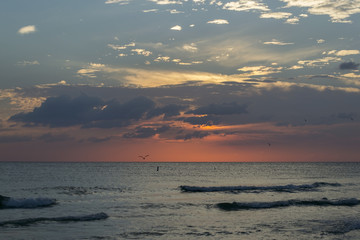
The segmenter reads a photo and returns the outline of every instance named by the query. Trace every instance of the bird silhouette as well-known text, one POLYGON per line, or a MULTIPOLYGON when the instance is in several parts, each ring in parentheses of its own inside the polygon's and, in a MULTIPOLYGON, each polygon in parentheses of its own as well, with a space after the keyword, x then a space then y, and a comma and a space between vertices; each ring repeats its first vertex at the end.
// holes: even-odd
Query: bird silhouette
POLYGON ((143 159, 144 160, 150 155, 140 156, 142 155, 138 156, 139 157, 143 159))

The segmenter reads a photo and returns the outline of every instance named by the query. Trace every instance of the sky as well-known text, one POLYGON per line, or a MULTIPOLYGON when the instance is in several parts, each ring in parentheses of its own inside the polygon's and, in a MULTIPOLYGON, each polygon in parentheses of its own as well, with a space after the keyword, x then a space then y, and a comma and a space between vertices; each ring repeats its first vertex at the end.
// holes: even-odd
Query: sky
POLYGON ((21 0, 2 0, 0 4, 0 161, 170 161, 265 162, 273 161, 286 162, 328 161, 343 162, 360 161, 360 31, 360 0, 277 0, 269 1, 251 0, 247 1, 195 0, 79 0, 75 1, 21 0), (137 156, 146 154, 150 156, 144 160, 137 156))

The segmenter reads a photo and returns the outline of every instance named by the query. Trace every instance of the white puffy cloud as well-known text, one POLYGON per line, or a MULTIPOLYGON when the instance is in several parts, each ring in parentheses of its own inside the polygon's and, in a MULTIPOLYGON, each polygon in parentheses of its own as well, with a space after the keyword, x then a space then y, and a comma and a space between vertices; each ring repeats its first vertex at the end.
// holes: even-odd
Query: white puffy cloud
POLYGON ((227 10, 238 11, 247 11, 254 10, 265 11, 269 11, 269 10, 268 6, 263 3, 259 1, 253 0, 238 0, 240 1, 235 1, 227 3, 224 6, 223 4, 223 9, 227 10))
POLYGON ((159 62, 170 62, 170 57, 166 56, 160 56, 155 59, 154 60, 154 61, 159 62))
POLYGON ((325 54, 330 55, 341 56, 356 55, 360 54, 360 51, 358 50, 338 50, 340 51, 334 50, 333 50, 326 52, 326 51, 322 53, 325 54))
POLYGON ((295 17, 291 18, 288 18, 285 22, 285 23, 290 24, 298 24, 299 20, 299 18, 295 17))
POLYGON ((182 4, 182 3, 181 1, 169 0, 151 0, 149 1, 154 2, 159 5, 163 5, 174 4, 182 4))
POLYGON ((131 43, 123 45, 108 44, 107 46, 113 49, 114 50, 123 50, 128 48, 129 47, 134 47, 137 45, 133 42, 131 42, 131 43))
POLYGON ((154 12, 158 12, 160 10, 158 9, 149 9, 147 10, 143 10, 144 13, 154 12))
POLYGON ((243 67, 236 70, 243 72, 245 72, 240 76, 256 76, 267 75, 281 72, 282 68, 283 67, 276 67, 258 66, 245 66, 247 67, 243 67))
POLYGON ((183 45, 182 49, 189 52, 196 52, 198 49, 195 43, 190 43, 192 44, 187 44, 183 45))
POLYGON ((229 22, 227 20, 223 19, 216 19, 214 20, 206 22, 209 24, 220 24, 218 25, 225 24, 229 24, 229 22))
POLYGON ((338 56, 342 56, 355 55, 360 54, 360 51, 358 50, 341 50, 335 53, 337 54, 334 55, 338 56))
POLYGON ((307 66, 312 67, 317 67, 327 65, 331 62, 337 62, 341 61, 341 58, 337 57, 324 57, 326 58, 321 58, 313 60, 302 60, 298 61, 298 64, 307 66))
POLYGON ((144 49, 133 49, 130 51, 135 52, 139 55, 148 56, 152 54, 152 52, 150 51, 148 51, 144 49))
POLYGON ((19 34, 23 35, 33 33, 37 31, 36 26, 34 25, 29 25, 25 26, 19 29, 18 32, 19 34))
POLYGON ((288 70, 292 70, 303 69, 304 67, 299 65, 295 65, 289 68, 288 69, 288 70))
POLYGON ((112 4, 119 3, 121 5, 127 4, 131 1, 129 0, 108 0, 104 3, 107 4, 112 4))
POLYGON ((291 45, 295 43, 292 43, 282 42, 276 39, 272 39, 272 41, 265 42, 262 44, 269 45, 278 45, 282 46, 287 45, 291 45))
POLYGON ((280 19, 289 18, 292 14, 293 13, 283 12, 273 12, 269 13, 264 13, 260 15, 260 18, 269 18, 280 19))
POLYGON ((343 0, 339 1, 331 0, 311 0, 313 1, 305 0, 280 0, 287 4, 286 7, 301 7, 308 8, 308 13, 315 15, 326 15, 330 16, 332 22, 350 23, 351 21, 347 19, 352 15, 360 12, 360 2, 352 0, 343 0))
POLYGON ((174 27, 170 28, 170 30, 181 31, 182 29, 183 28, 179 25, 175 25, 177 26, 172 26, 174 27))
POLYGON ((106 66, 104 64, 94 63, 89 63, 88 66, 87 66, 83 68, 78 70, 77 73, 79 77, 96 78, 96 73, 99 72, 103 71, 103 68, 104 70, 106 66))

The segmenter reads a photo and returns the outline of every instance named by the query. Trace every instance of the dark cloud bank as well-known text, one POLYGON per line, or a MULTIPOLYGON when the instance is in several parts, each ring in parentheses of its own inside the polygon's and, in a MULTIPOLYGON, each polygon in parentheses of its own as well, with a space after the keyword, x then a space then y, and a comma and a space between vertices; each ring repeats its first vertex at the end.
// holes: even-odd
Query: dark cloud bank
POLYGON ((360 64, 354 63, 356 62, 348 61, 350 62, 345 62, 340 64, 339 67, 342 70, 357 70, 360 65, 360 64))
MULTIPOLYGON (((74 86, 46 89, 36 92, 41 96, 51 93, 59 95, 47 98, 41 105, 30 112, 19 113, 10 117, 10 121, 21 123, 28 127, 43 126, 53 128, 77 126, 83 128, 102 129, 121 128, 128 127, 119 134, 126 138, 148 138, 160 134, 173 139, 183 139, 202 138, 212 134, 222 134, 218 132, 198 131, 197 126, 202 125, 234 125, 254 123, 270 122, 278 126, 326 125, 344 122, 357 122, 359 114, 358 105, 360 94, 356 92, 349 92, 326 89, 320 90, 307 87, 292 87, 284 89, 277 87, 266 89, 257 89, 251 85, 229 84, 217 85, 182 85, 160 88, 100 88, 85 86, 74 86), (175 121, 187 123, 194 126, 193 130, 186 130, 172 124, 175 121), (153 125, 146 124, 142 121, 155 121, 153 125), (70 95, 63 95, 70 92, 70 95)), ((45 134, 38 140, 49 141, 66 141, 70 136, 45 134)), ((112 136, 92 136, 85 141, 102 142, 110 140, 112 136)), ((28 91, 24 90, 24 94, 36 91, 28 91)), ((27 139, 12 139, 18 141, 27 139)))
POLYGON ((70 126, 80 125, 84 128, 107 128, 128 126, 132 121, 136 121, 146 117, 154 117, 164 114, 166 117, 179 115, 183 106, 173 105, 168 105, 164 107, 158 108, 155 107, 155 103, 150 99, 145 97, 138 97, 123 103, 121 103, 116 100, 104 101, 97 97, 92 97, 84 95, 74 98, 65 95, 57 97, 50 97, 39 107, 28 113, 20 113, 15 115, 10 118, 11 121, 22 122, 29 126, 69 127, 70 126))

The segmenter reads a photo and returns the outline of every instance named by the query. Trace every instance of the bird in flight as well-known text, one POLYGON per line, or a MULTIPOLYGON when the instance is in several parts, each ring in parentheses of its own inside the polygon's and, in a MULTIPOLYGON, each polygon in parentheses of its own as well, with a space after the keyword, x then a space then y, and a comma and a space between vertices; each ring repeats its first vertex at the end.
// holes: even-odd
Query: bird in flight
POLYGON ((144 160, 150 155, 140 156, 142 155, 138 156, 139 157, 143 159, 144 160))

